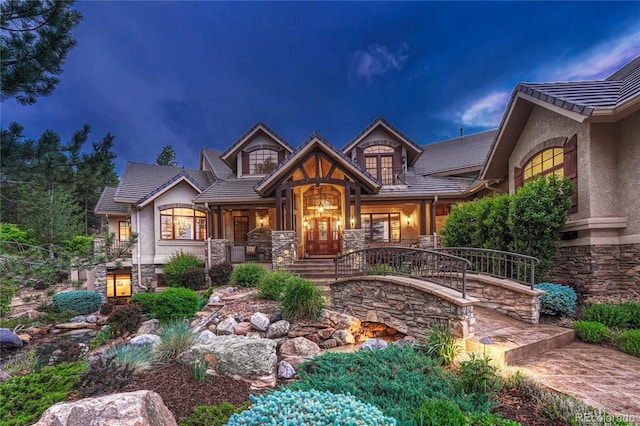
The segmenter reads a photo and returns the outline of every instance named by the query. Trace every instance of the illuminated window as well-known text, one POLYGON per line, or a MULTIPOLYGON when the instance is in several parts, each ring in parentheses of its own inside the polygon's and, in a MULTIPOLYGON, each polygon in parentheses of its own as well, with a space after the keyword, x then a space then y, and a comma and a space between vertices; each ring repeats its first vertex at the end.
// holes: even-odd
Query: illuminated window
POLYGON ((171 208, 169 209, 161 210, 161 239, 168 240, 204 240, 206 237, 206 214, 197 210, 185 208, 171 208))
POLYGON ((394 148, 383 145, 375 145, 364 149, 365 161, 365 168, 371 175, 375 177, 384 185, 389 185, 394 183, 395 170, 393 170, 394 148))
POLYGON ((369 214, 361 214, 361 225, 365 232, 365 240, 368 242, 400 242, 400 213, 373 213, 369 214))
POLYGON ((119 241, 129 241, 130 237, 130 224, 126 221, 120 221, 119 224, 119 241))
POLYGON ((523 177, 524 181, 529 180, 536 176, 553 174, 559 177, 564 177, 564 152, 563 148, 549 148, 535 155, 530 161, 526 163, 523 169, 523 177))
POLYGON ((249 153, 249 174, 256 175, 268 174, 278 165, 278 152, 270 149, 259 149, 249 153))
POLYGON ((131 296, 131 274, 125 273, 114 273, 110 274, 107 274, 107 298, 120 297, 127 297, 131 296))

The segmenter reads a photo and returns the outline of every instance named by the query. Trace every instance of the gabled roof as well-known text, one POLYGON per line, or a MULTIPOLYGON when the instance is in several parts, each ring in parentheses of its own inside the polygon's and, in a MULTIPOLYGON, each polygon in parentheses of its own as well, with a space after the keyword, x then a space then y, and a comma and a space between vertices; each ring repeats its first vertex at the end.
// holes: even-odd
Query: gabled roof
POLYGON ((131 210, 130 205, 127 204, 117 203, 114 202, 114 196, 116 192, 117 187, 105 187, 94 209, 94 214, 117 215, 129 215, 131 210))
POLYGON ((182 182, 186 182, 192 186, 197 192, 201 192, 213 183, 214 179, 212 174, 204 171, 165 166, 129 162, 126 166, 119 185, 116 190, 114 197, 115 202, 132 204, 143 206, 167 190, 182 182))
POLYGON ((294 150, 292 146, 271 129, 262 122, 258 122, 253 126, 226 150, 220 155, 221 160, 228 164, 234 171, 236 167, 236 160, 238 153, 260 133, 264 133, 290 153, 294 150))
POLYGON ((422 152, 422 148, 411 139, 396 128, 381 116, 379 116, 374 120, 356 136, 342 149, 343 152, 348 153, 352 150, 373 131, 378 127, 382 128, 393 136, 406 146, 409 164, 413 164, 415 160, 419 157, 422 152))
POLYGON ((222 161, 220 157, 222 153, 221 151, 213 150, 206 148, 201 149, 200 169, 204 171, 203 162, 206 162, 214 175, 216 179, 226 179, 230 177, 235 176, 235 173, 226 163, 222 161))
POLYGON ((427 175, 440 174, 453 174, 473 170, 479 171, 484 164, 488 156, 489 152, 497 131, 497 129, 487 131, 466 136, 437 142, 422 146, 423 150, 423 154, 414 165, 415 174, 427 175))
POLYGON ((199 203, 209 202, 211 204, 231 204, 254 203, 262 201, 273 203, 273 198, 262 197, 254 191, 254 187, 261 181, 262 177, 256 178, 238 178, 233 176, 226 179, 220 179, 206 189, 194 199, 194 202, 199 203))
POLYGON ((508 174, 508 160, 535 105, 552 110, 579 122, 592 121, 614 121, 640 109, 640 57, 638 57, 604 80, 561 83, 520 83, 514 89, 498 130, 498 133, 492 146, 488 159, 481 172, 481 179, 494 178, 501 178, 508 174))
POLYGON ((266 195, 274 185, 296 166, 309 153, 318 148, 325 153, 342 168, 357 178, 372 192, 377 192, 381 185, 372 175, 359 167, 348 157, 316 132, 313 134, 302 144, 286 159, 260 181, 255 187, 255 191, 262 195, 266 195))

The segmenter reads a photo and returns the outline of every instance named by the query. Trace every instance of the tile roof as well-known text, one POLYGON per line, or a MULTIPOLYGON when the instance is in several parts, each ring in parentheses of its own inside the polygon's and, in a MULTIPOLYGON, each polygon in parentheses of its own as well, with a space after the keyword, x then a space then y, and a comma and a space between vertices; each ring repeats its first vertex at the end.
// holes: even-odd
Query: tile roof
POLYGON ((207 148, 203 148, 202 152, 213 169, 213 172, 217 180, 218 179, 226 179, 232 177, 236 175, 234 171, 223 161, 221 159, 222 151, 212 150, 207 148))
POLYGON ((185 178, 198 189, 202 191, 214 182, 214 177, 211 173, 198 170, 179 168, 175 167, 128 162, 122 176, 121 181, 114 195, 114 199, 119 202, 139 204, 152 198, 163 190, 179 180, 185 178))
POLYGON ((94 210, 95 214, 117 214, 128 215, 131 210, 130 205, 127 204, 117 203, 114 202, 114 196, 116 192, 117 187, 105 187, 103 190, 94 210))
POLYGON ((193 200, 196 202, 223 203, 254 202, 264 200, 273 200, 273 198, 266 198, 262 197, 254 191, 254 186, 260 182, 261 178, 243 178, 231 177, 227 179, 220 179, 206 189, 193 200))
POLYGON ((377 196, 383 197, 391 195, 400 197, 409 196, 417 196, 434 195, 449 194, 453 195, 458 194, 463 194, 475 180, 471 178, 448 177, 430 176, 423 176, 412 174, 406 174, 405 179, 407 185, 402 185, 382 186, 377 196))
POLYGON ((273 138, 284 147, 291 152, 295 149, 280 136, 265 124, 261 122, 257 122, 231 145, 225 151, 220 154, 220 157, 226 160, 230 157, 234 157, 237 153, 236 151, 245 143, 247 138, 258 129, 263 130, 268 136, 273 138))
POLYGON ((427 175, 465 169, 472 167, 481 167, 485 162, 490 151, 491 146, 497 132, 497 130, 491 130, 466 136, 433 143, 427 145, 423 145, 423 154, 414 165, 415 174, 427 175))

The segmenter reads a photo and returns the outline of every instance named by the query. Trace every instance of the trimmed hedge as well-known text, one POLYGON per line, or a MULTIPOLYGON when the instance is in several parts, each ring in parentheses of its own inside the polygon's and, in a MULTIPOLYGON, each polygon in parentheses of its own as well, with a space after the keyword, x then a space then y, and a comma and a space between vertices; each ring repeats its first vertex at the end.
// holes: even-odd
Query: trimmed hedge
POLYGON ((597 322, 583 321, 579 321, 575 323, 574 327, 579 338, 585 342, 590 343, 594 343, 598 344, 604 342, 610 338, 610 331, 604 324, 597 322))
POLYGON ((224 286, 229 284, 234 267, 231 262, 226 261, 221 263, 214 265, 210 268, 208 272, 211 282, 213 286, 224 286))
POLYGON ((184 287, 189 289, 196 290, 201 290, 207 288, 206 281, 206 270, 203 268, 191 268, 186 270, 182 274, 182 283, 184 287))
POLYGON ((204 266, 204 263, 196 256, 192 254, 180 251, 172 255, 168 263, 163 268, 163 272, 165 280, 170 287, 179 287, 183 286, 183 273, 189 269, 196 268, 200 268, 204 266))
POLYGON ((245 263, 234 268, 231 276, 231 280, 234 285, 245 287, 256 287, 263 276, 265 276, 268 272, 263 265, 255 263, 245 263))
POLYGON ((199 296, 195 291, 179 287, 168 289, 160 293, 157 298, 152 313, 153 316, 163 322, 180 320, 193 317, 199 308, 199 296))
POLYGON ((72 310, 76 311, 81 315, 87 314, 98 311, 102 304, 102 298, 100 294, 92 291, 70 291, 68 292, 60 293, 53 295, 53 302, 60 312, 72 310))
POLYGON ((601 323, 610 328, 614 328, 623 329, 628 327, 631 319, 631 312, 622 307, 607 303, 601 304, 594 304, 586 307, 583 311, 582 315, 585 321, 596 322, 601 323))
POLYGON ((152 313, 158 297, 160 293, 137 293, 132 296, 130 300, 131 304, 135 304, 139 305, 143 314, 148 314, 152 313))

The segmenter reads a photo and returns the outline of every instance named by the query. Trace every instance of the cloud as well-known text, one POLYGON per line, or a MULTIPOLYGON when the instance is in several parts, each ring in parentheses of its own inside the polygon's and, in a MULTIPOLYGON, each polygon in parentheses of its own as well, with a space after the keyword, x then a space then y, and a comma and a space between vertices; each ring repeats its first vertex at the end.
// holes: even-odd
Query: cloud
POLYGON ((546 70, 551 78, 557 81, 568 81, 601 79, 605 78, 640 54, 640 30, 635 29, 631 32, 612 39, 601 42, 596 45, 583 54, 569 60, 563 66, 546 70))
POLYGON ((365 50, 360 50, 355 52, 352 57, 352 73, 356 79, 360 79, 370 83, 377 77, 381 76, 392 70, 401 70, 409 56, 408 53, 408 45, 403 43, 393 50, 385 46, 377 44, 372 44, 365 50))
POLYGON ((462 124, 475 127, 495 127, 499 124, 509 99, 511 93, 504 91, 499 92, 493 92, 471 104, 462 114, 462 124))

